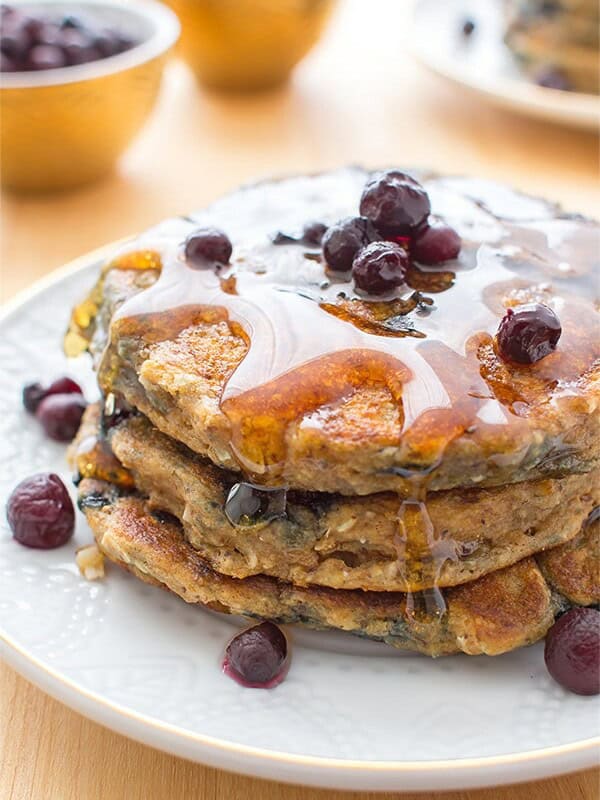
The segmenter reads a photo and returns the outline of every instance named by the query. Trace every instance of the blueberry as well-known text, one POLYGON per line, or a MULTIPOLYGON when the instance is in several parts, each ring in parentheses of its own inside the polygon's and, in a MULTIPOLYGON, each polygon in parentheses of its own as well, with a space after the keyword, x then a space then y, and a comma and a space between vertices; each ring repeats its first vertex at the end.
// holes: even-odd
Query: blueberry
POLYGON ((0 39, 0 51, 2 55, 1 70, 5 72, 20 70, 42 70, 86 63, 128 50, 136 44, 130 36, 109 29, 99 28, 88 29, 77 16, 51 17, 46 15, 32 16, 8 7, 3 6, 0 39))
POLYGON ((19 61, 24 59, 27 55, 28 49, 30 45, 30 38, 26 31, 23 27, 14 27, 7 30, 3 30, 0 36, 0 52, 14 61, 19 61))
POLYGON ((465 19, 462 28, 462 32, 465 37, 470 37, 475 29, 475 23, 470 19, 465 19))
POLYGON ((559 69, 554 67, 547 67, 540 71, 535 78, 535 82, 541 87, 564 91, 569 91, 573 89, 573 87, 566 75, 559 69))
POLYGON ((74 65, 79 64, 83 64, 99 60, 103 57, 97 49, 91 46, 69 54, 70 64, 74 65))
POLYGON ((327 226, 323 223, 318 221, 310 221, 304 225, 303 230, 302 241, 307 244, 317 246, 321 245, 324 235, 327 230, 327 226))
POLYGON ((82 394, 81 386, 69 377, 65 376, 55 380, 47 387, 42 386, 39 382, 32 383, 25 386, 22 394, 24 407, 31 413, 35 413, 42 400, 47 396, 53 394, 82 394))
POLYGON ((119 37, 113 31, 106 29, 108 30, 101 31, 93 40, 93 47, 100 53, 102 57, 109 57, 121 52, 121 45, 119 37))
POLYGON ((67 442, 73 439, 80 425, 82 417, 86 407, 86 403, 83 395, 73 394, 54 394, 46 397, 42 400, 36 411, 36 416, 42 425, 48 437, 59 442, 67 442))
POLYGON ((4 54, 0 52, 0 72, 11 72, 18 71, 18 67, 15 61, 4 54))
POLYGON ((564 688, 581 695, 595 695, 600 693, 600 612, 592 608, 574 608, 561 616, 552 627, 546 637, 544 656, 547 668, 551 676, 564 688))
POLYGON ((70 539, 74 530, 75 516, 74 507, 67 490, 60 478, 52 473, 42 473, 31 476, 19 483, 10 496, 7 505, 7 518, 14 538, 22 544, 33 548, 50 549, 60 546, 70 539))
POLYGON ((233 673, 237 677, 247 684, 257 687, 265 686, 269 684, 281 674, 287 657, 287 642, 283 633, 277 626, 270 622, 265 622, 244 631, 233 638, 226 649, 225 664, 233 673))
POLYGON ((46 393, 47 395, 58 394, 83 394, 82 390, 79 384, 68 376, 63 376, 53 381, 48 387, 46 393))
POLYGON ((46 390, 38 381, 27 385, 23 388, 22 395, 23 404, 26 410, 31 413, 35 413, 40 403, 46 395, 46 390))
POLYGON ((540 11, 544 15, 550 17, 560 13, 561 9, 561 3, 556 0, 544 0, 541 5, 540 11))
POLYGON ((135 40, 129 36, 125 34, 121 33, 115 33, 118 41, 118 51, 119 53, 127 51, 133 48, 136 44, 135 40))
POLYGON ((422 186, 410 176, 397 170, 391 170, 375 175, 366 185, 361 197, 360 206, 360 213, 371 220, 379 230, 387 234, 400 234, 416 228, 426 220, 431 210, 429 198, 422 186))
POLYGON ((354 258, 360 249, 376 239, 380 238, 375 228, 369 220, 364 217, 348 217, 331 226, 325 233, 322 240, 323 253, 327 263, 333 271, 346 272, 351 269, 354 258))
POLYGON ((60 43, 69 65, 76 65, 90 62, 100 58, 100 54, 93 46, 93 42, 92 38, 82 31, 77 28, 67 28, 61 31, 60 43))
POLYGON ((286 511, 287 494, 285 489, 259 487, 249 483, 235 483, 230 490, 224 508, 225 513, 229 521, 236 526, 245 526, 268 522, 274 519, 285 517, 286 511))
POLYGON ((46 23, 38 27, 35 36, 35 43, 42 45, 49 45, 57 47, 62 47, 62 37, 60 29, 55 24, 46 23))
POLYGON ((354 260, 352 268, 352 275, 356 287, 364 292, 373 295, 385 294, 403 283, 410 263, 407 251, 396 243, 379 241, 370 244, 359 251, 354 260))
POLYGON ((327 228, 325 224, 318 221, 310 221, 303 226, 301 235, 279 231, 271 237, 274 245, 281 245, 296 244, 316 247, 320 245, 327 228))
POLYGON ((105 435, 114 427, 118 426, 122 422, 129 418, 133 412, 131 408, 123 401, 116 398, 114 394, 110 393, 106 398, 102 409, 101 420, 101 432, 105 435))
POLYGON ((67 65, 67 59, 63 50, 57 46, 47 45, 36 45, 29 53, 27 60, 27 65, 30 70, 41 70, 61 68, 67 65))
POLYGON ((298 244, 302 242, 302 239, 294 235, 285 233, 281 231, 277 231, 271 238, 273 244, 277 245, 298 244))
POLYGON ((453 228, 441 222, 433 222, 423 226, 414 233, 412 255, 415 260, 425 265, 433 265, 454 259, 458 256, 461 246, 461 238, 453 228))
POLYGON ((213 268, 229 263, 232 253, 232 245, 227 235, 222 231, 216 228, 203 228, 194 232, 186 239, 184 248, 186 261, 190 267, 201 269, 213 268))
POLYGON ((41 43, 41 36, 43 31, 47 24, 44 20, 32 17, 24 21, 23 26, 29 36, 32 43, 41 43))
POLYGON ((508 308, 499 326, 497 336, 497 344, 499 353, 504 360, 511 361, 522 364, 533 364, 554 351, 562 332, 560 321, 554 311, 544 304, 527 304, 514 308, 508 308))
POLYGON ((28 14, 24 13, 23 9, 19 9, 6 5, 2 5, 1 16, 0 18, 2 23, 3 29, 9 27, 20 26, 24 24, 28 18, 28 14))

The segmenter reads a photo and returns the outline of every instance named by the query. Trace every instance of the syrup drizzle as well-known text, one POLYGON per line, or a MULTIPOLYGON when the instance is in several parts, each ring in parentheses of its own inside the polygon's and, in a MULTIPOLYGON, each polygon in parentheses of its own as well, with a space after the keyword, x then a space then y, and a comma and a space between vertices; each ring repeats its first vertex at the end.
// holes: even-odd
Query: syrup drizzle
MULTIPOLYGON (((399 574, 404 574, 407 588, 432 589, 417 601, 409 595, 406 614, 436 616, 443 612, 443 598, 435 586, 445 561, 459 557, 455 543, 436 534, 426 511, 427 483, 451 441, 467 432, 491 425, 506 438, 502 458, 522 457, 520 432, 526 427, 527 400, 486 371, 484 353, 492 348, 495 331, 506 306, 539 300, 553 306, 561 319, 563 335, 557 352, 529 368, 529 373, 557 390, 557 396, 577 393, 579 378, 600 354, 593 297, 596 290, 594 268, 600 248, 598 226, 576 218, 558 217, 554 206, 483 181, 454 178, 423 180, 435 215, 443 218, 462 235, 462 254, 444 270, 414 269, 411 284, 376 302, 357 297, 346 278, 327 274, 316 247, 272 243, 273 230, 299 230, 307 219, 318 218, 329 224, 355 213, 367 172, 348 169, 309 178, 298 178, 248 188, 220 200, 195 219, 168 221, 129 246, 112 264, 127 268, 134 251, 159 254, 163 268, 157 283, 124 303, 113 319, 113 327, 135 319, 152 320, 151 330, 175 335, 199 309, 213 309, 244 335, 249 350, 226 383, 220 405, 231 426, 231 447, 241 467, 256 484, 281 485, 285 484, 286 434, 291 424, 320 427, 329 413, 359 390, 383 389, 393 398, 399 417, 399 436, 386 444, 401 448, 414 491, 400 502, 397 544, 399 574), (235 245, 231 267, 219 274, 187 268, 180 245, 194 227, 211 224, 224 229, 235 245)), ((154 269, 157 261, 145 255, 154 269)))

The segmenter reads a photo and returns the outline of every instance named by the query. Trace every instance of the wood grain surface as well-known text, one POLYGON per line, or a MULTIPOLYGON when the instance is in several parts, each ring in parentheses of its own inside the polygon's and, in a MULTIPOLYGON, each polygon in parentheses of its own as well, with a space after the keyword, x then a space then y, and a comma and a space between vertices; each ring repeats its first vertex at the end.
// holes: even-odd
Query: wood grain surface
MULTIPOLYGON (((138 231, 164 217, 197 208, 241 182, 272 174, 318 169, 350 162, 372 165, 414 165, 505 180, 525 190, 562 201, 569 209, 600 216, 598 141, 595 136, 498 111, 426 74, 407 56, 405 44, 406 5, 398 0, 350 0, 342 5, 325 38, 298 70, 289 88, 259 97, 216 96, 198 91, 185 67, 175 63, 169 68, 162 97, 150 124, 123 160, 119 172, 100 183, 69 194, 35 197, 3 197, 0 212, 2 297, 6 299, 65 262, 107 242, 138 231), (397 30, 396 46, 381 46, 381 30, 397 30)), ((281 786, 213 770, 154 751, 95 725, 49 698, 0 663, 0 800, 137 800, 195 798, 210 800, 340 800, 358 795, 281 786)), ((593 771, 515 787, 430 795, 448 800, 595 800, 600 797, 599 772, 593 771)), ((362 798, 391 796, 362 794, 362 798)))

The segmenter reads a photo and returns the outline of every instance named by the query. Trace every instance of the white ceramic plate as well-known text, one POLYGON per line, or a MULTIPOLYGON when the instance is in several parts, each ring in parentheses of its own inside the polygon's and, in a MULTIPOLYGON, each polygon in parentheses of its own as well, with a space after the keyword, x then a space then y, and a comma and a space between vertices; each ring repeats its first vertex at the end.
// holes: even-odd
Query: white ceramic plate
MULTIPOLYGON (((351 789, 426 790, 461 788, 527 780, 587 767, 597 760, 598 700, 570 695, 548 678, 540 645, 498 658, 449 657, 437 660, 403 654, 347 636, 292 630, 293 658, 288 678, 272 691, 243 689, 220 671, 222 650, 238 621, 193 607, 112 567, 103 582, 89 583, 79 576, 74 560, 75 549, 92 538, 81 515, 74 539, 60 549, 46 552, 26 549, 13 541, 2 515, 0 526, 0 652, 9 663, 40 687, 83 714, 122 733, 175 754, 223 768, 277 780, 351 789)), ((36 423, 21 409, 20 388, 31 379, 48 380, 66 371, 82 380, 91 398, 95 384, 87 363, 66 364, 59 344, 72 305, 93 282, 101 254, 96 253, 47 279, 11 305, 0 320, 0 504, 19 480, 37 471, 54 470, 68 480, 64 448, 44 439, 36 423)))
POLYGON ((414 7, 413 24, 408 40, 417 59, 435 73, 483 97, 492 103, 529 115, 585 129, 597 130, 600 123, 600 99, 594 95, 561 91, 536 86, 520 71, 508 48, 503 43, 503 26, 500 0, 417 0, 414 7), (465 19, 472 19, 477 27, 468 39, 461 34, 465 19))

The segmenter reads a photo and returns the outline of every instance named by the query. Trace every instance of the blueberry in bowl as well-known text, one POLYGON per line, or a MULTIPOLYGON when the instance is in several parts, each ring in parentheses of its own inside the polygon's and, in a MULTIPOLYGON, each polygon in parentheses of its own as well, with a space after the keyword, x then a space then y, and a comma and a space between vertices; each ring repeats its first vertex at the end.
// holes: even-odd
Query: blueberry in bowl
POLYGON ((155 0, 133 0, 125 4, 103 0, 86 0, 63 2, 46 1, 35 3, 21 2, 3 6, 0 21, 0 155, 3 165, 1 179, 3 188, 18 191, 56 190, 90 182, 109 172, 131 139, 145 121, 157 96, 167 55, 179 36, 179 22, 171 11, 155 0))
POLYGON ((25 9, 19 6, 3 5, 0 20, 0 51, 3 57, 0 66, 1 72, 20 72, 53 69, 95 61, 130 50, 138 42, 133 36, 123 33, 119 29, 105 26, 97 19, 43 10, 25 9))

